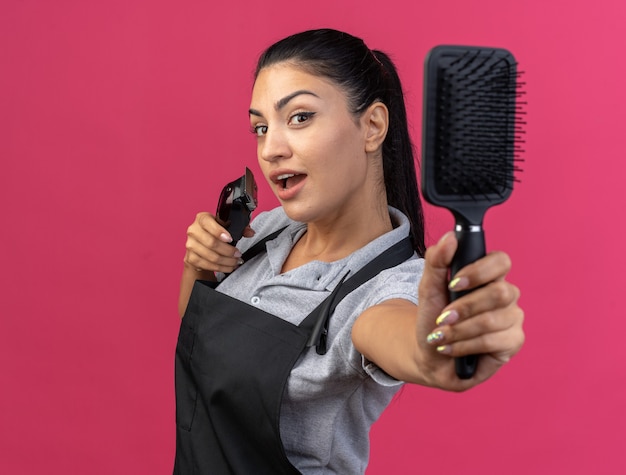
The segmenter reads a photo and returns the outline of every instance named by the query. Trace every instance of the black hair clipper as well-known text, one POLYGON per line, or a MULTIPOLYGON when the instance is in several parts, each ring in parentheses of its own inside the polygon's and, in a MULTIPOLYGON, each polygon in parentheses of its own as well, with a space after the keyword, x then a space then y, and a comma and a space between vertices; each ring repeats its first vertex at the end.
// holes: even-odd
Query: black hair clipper
POLYGON ((217 216, 221 223, 227 228, 233 239, 232 243, 233 247, 241 238, 244 230, 250 221, 250 216, 257 206, 257 186, 251 170, 246 167, 245 174, 236 180, 229 183, 222 189, 217 208, 217 216))

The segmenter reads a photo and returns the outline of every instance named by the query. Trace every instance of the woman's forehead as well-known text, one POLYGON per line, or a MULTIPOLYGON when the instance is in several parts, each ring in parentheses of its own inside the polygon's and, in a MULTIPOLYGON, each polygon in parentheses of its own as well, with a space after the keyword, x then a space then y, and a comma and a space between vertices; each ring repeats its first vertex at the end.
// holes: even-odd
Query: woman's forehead
POLYGON ((341 89, 333 82, 329 79, 323 76, 312 74, 301 67, 290 63, 279 63, 263 68, 259 73, 255 81, 252 93, 252 102, 269 100, 278 101, 284 97, 299 90, 306 90, 311 92, 320 97, 339 94, 343 95, 341 89))

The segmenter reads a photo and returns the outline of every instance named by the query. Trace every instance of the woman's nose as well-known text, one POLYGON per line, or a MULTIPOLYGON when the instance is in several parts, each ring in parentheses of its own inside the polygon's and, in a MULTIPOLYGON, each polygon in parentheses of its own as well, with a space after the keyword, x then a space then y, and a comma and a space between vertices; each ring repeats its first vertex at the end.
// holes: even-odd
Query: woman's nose
POLYGON ((291 150, 285 133, 279 129, 273 128, 275 129, 268 128, 266 133, 259 142, 258 154, 260 158, 266 161, 273 161, 280 158, 289 158, 291 155, 291 150))

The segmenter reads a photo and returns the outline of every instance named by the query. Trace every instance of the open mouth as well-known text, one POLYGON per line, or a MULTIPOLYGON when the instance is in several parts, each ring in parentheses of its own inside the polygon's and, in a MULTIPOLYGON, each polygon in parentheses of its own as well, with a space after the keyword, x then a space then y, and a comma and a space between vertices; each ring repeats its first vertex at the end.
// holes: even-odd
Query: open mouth
POLYGON ((305 174, 293 174, 283 174, 276 177, 276 182, 280 188, 286 190, 296 185, 302 181, 306 176, 305 174))

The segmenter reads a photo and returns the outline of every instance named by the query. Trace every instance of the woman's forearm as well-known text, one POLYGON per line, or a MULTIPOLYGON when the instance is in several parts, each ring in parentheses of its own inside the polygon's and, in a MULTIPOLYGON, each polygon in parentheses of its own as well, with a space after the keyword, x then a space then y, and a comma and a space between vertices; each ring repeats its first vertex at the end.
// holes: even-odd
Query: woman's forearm
POLYGON ((178 307, 181 318, 184 316, 188 303, 195 281, 197 280, 216 281, 214 272, 203 270, 198 271, 198 270, 185 263, 183 269, 180 286, 179 301, 178 307))

